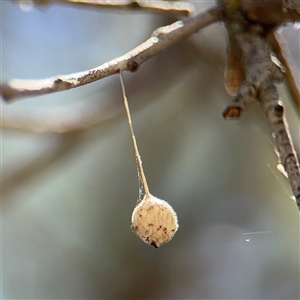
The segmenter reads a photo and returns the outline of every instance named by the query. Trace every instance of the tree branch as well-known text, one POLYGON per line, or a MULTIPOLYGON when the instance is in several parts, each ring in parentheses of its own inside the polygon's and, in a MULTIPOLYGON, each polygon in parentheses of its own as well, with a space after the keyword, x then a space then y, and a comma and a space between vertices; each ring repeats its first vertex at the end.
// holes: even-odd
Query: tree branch
MULTIPOLYGON (((300 4, 299 0, 271 0, 273 1, 265 0, 242 0, 238 1, 235 1, 241 3, 239 5, 241 6, 249 19, 253 21, 258 22, 265 25, 272 26, 278 26, 285 23, 290 22, 296 22, 300 21, 300 4)), ((230 0, 224 0, 230 2, 235 2, 230 0)))
POLYGON ((298 115, 300 116, 300 94, 299 85, 298 87, 293 71, 292 73, 291 65, 292 65, 290 61, 291 56, 288 49, 286 45, 284 45, 284 38, 285 37, 276 35, 272 32, 269 38, 269 42, 272 49, 275 53, 277 57, 283 65, 285 69, 285 79, 288 90, 289 93, 293 104, 298 115))
MULTIPOLYGON (((275 0, 271 7, 266 0, 235 0, 219 0, 218 6, 196 16, 156 29, 148 40, 129 52, 94 69, 68 75, 57 76, 42 80, 12 80, 5 84, 0 84, 0 91, 3 98, 8 102, 18 98, 48 94, 82 86, 123 71, 135 71, 147 60, 203 28, 223 19, 229 36, 229 44, 227 66, 227 85, 229 89, 237 93, 231 104, 225 109, 223 116, 227 119, 238 119, 244 111, 255 101, 259 101, 268 119, 277 142, 280 162, 286 170, 297 205, 300 211, 300 176, 299 163, 293 146, 285 119, 283 106, 279 101, 279 97, 275 84, 283 81, 285 71, 287 78, 287 82, 299 112, 299 90, 282 49, 274 34, 275 28, 288 21, 295 21, 300 19, 300 6, 298 0, 275 0), (285 66, 285 70, 271 54, 271 50, 269 46, 271 46, 285 66)), ((114 5, 107 5, 105 1, 79 0, 58 0, 57 3, 74 5, 74 4, 107 8, 112 8, 114 5)), ((63 122, 54 131, 61 132, 84 129, 81 124, 78 128, 75 119, 69 118, 67 124, 63 122)), ((148 9, 153 10, 152 1, 124 1, 119 3, 121 8, 135 8, 142 9, 142 3, 148 3, 148 9)), ((49 4, 51 0, 31 0, 36 4, 49 4)), ((16 125, 9 121, 15 121, 15 116, 10 120, 5 119, 10 129, 16 125)), ((85 120, 88 119, 88 113, 77 114, 85 120)), ((99 120, 95 117, 89 125, 99 120)), ((164 8, 157 8, 161 13, 164 8)))
POLYGON ((279 156, 279 162, 283 165, 288 177, 293 194, 299 210, 300 210, 300 174, 299 163, 290 135, 287 123, 286 123, 284 115, 284 109, 279 99, 278 93, 276 88, 273 83, 269 83, 261 88, 258 95, 260 100, 261 106, 265 113, 271 126, 273 132, 276 140, 279 156))
MULTIPOLYGON (((34 5, 42 7, 49 5, 55 5, 59 4, 73 7, 77 6, 80 8, 84 7, 88 8, 97 9, 117 10, 124 11, 140 11, 152 13, 161 13, 176 16, 189 16, 195 12, 194 6, 191 3, 175 1, 162 1, 158 0, 154 1, 124 0, 113 1, 101 0, 40 0, 32 0, 34 5)), ((28 0, 17 0, 20 4, 28 2, 28 0)))
POLYGON ((223 113, 224 118, 229 119, 236 119, 240 118, 243 112, 252 104, 256 102, 258 90, 264 85, 268 83, 269 81, 279 83, 284 80, 284 74, 282 69, 272 59, 269 47, 260 35, 254 31, 250 31, 248 32, 240 32, 236 37, 243 52, 243 63, 245 71, 245 78, 232 102, 226 108, 223 113))
POLYGON ((60 4, 69 5, 83 7, 87 7, 103 9, 114 9, 126 11, 130 10, 139 11, 143 11, 153 13, 161 13, 176 16, 189 16, 195 12, 194 6, 191 4, 186 2, 164 1, 145 1, 123 0, 116 1, 90 0, 56 0, 55 4, 59 3, 60 4))
POLYGON ((96 68, 82 72, 61 76, 57 76, 42 80, 12 80, 5 84, 1 84, 0 89, 2 97, 7 101, 11 101, 18 98, 42 95, 67 90, 88 84, 109 76, 119 73, 121 71, 128 71, 135 72, 140 66, 143 63, 160 52, 165 50, 172 45, 188 37, 201 29, 222 19, 220 8, 213 8, 183 21, 179 21, 167 26, 161 27, 154 31, 151 37, 146 41, 131 51, 96 68))
POLYGON ((246 75, 246 79, 242 84, 235 99, 224 111, 223 116, 227 119, 238 119, 247 107, 256 100, 258 100, 268 119, 276 139, 280 162, 284 167, 288 175, 289 180, 299 211, 300 209, 300 175, 299 164, 284 116, 284 110, 282 105, 279 101, 278 93, 274 83, 282 82, 283 78, 283 70, 272 59, 269 47, 263 37, 254 31, 249 31, 238 36, 239 44, 243 52, 244 66, 246 75))

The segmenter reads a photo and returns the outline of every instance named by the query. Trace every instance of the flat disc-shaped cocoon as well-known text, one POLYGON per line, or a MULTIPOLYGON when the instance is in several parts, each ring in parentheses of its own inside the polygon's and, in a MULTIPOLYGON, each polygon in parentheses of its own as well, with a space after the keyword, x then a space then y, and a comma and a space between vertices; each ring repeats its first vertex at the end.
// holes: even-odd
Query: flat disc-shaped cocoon
POLYGON ((159 199, 155 197, 150 194, 146 194, 142 201, 136 206, 133 212, 132 217, 132 222, 131 229, 146 243, 157 248, 163 244, 169 242, 172 238, 176 232, 179 226, 177 216, 173 209, 166 201, 159 199))

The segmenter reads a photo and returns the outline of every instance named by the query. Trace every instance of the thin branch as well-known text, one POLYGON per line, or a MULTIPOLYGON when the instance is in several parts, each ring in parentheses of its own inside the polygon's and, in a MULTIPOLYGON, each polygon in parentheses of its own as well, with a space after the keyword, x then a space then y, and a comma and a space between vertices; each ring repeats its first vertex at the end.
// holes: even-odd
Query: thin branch
POLYGON ((280 102, 277 90, 274 84, 270 83, 262 87, 259 93, 259 98, 261 106, 265 113, 268 119, 275 137, 277 145, 279 156, 280 162, 284 167, 284 168, 287 173, 291 188, 296 202, 299 210, 300 210, 300 174, 299 163, 292 141, 286 121, 284 115, 284 109, 281 102, 280 102))
POLYGON ((109 76, 119 73, 121 71, 129 71, 133 72, 137 70, 141 64, 157 54, 165 50, 172 45, 188 37, 201 29, 222 19, 221 10, 217 7, 183 21, 179 21, 167 26, 161 27, 154 31, 152 35, 148 40, 129 52, 98 67, 90 70, 63 76, 57 76, 42 80, 12 80, 5 84, 0 85, 1 96, 7 101, 11 101, 20 98, 42 95, 67 90, 88 84, 109 76))
POLYGON ((125 11, 140 11, 152 13, 161 13, 176 16, 188 16, 192 15, 195 11, 194 6, 190 3, 185 2, 167 1, 149 1, 127 0, 110 1, 104 0, 55 0, 52 4, 59 4, 75 6, 81 7, 105 9, 109 9, 125 11))
POLYGON ((223 114, 225 118, 238 119, 245 110, 256 100, 257 96, 258 87, 266 81, 281 82, 285 73, 289 90, 298 112, 300 111, 300 95, 292 72, 279 43, 274 35, 274 31, 283 21, 294 21, 295 14, 299 17, 300 8, 298 0, 285 1, 281 0, 275 0, 271 7, 266 1, 254 0, 250 0, 237 2, 228 0, 219 0, 219 3, 225 5, 224 16, 224 22, 228 35, 228 43, 227 64, 225 80, 227 85, 227 90, 231 94, 238 91, 237 95, 226 109, 223 114), (266 39, 277 55, 281 63, 273 56, 267 44, 262 47, 261 43, 262 39, 266 39), (259 21, 259 23, 249 22, 245 15, 252 20, 259 21))
MULTIPOLYGON (((41 133, 65 133, 84 130, 99 123, 110 119, 119 115, 123 110, 122 102, 119 101, 119 91, 115 89, 114 79, 101 93, 100 98, 98 89, 83 100, 77 103, 63 107, 42 109, 31 109, 4 107, 0 119, 0 125, 6 131, 36 132, 41 133)), ((203 59, 210 60, 211 58, 207 53, 194 46, 193 40, 188 40, 188 47, 182 43, 154 58, 152 62, 139 71, 138 76, 134 76, 127 83, 127 91, 132 95, 132 99, 141 98, 137 95, 143 94, 143 98, 138 100, 139 105, 144 105, 173 85, 175 80, 179 74, 182 74, 182 70, 194 64, 199 57, 206 55, 203 59), (172 67, 172 73, 170 74, 168 66, 175 59, 177 64, 172 67), (181 60, 178 60, 177 52, 181 53, 181 60), (156 72, 159 67, 161 72, 156 72), (145 82, 152 83, 145 85, 145 82)))
POLYGON ((233 100, 226 108, 223 113, 224 118, 229 119, 236 119, 240 118, 243 112, 252 104, 256 102, 258 90, 269 81, 278 83, 283 81, 284 77, 283 71, 280 66, 276 65, 272 59, 269 47, 260 35, 252 31, 244 32, 237 34, 237 39, 241 48, 243 51, 243 60, 245 71, 245 79, 233 100))
POLYGON ((271 46, 277 57, 283 65, 285 69, 285 79, 288 90, 289 93, 293 104, 298 115, 300 115, 300 92, 299 85, 298 87, 293 71, 292 73, 291 65, 292 65, 290 61, 291 60, 291 56, 288 49, 287 44, 286 46, 284 42, 284 38, 285 37, 276 35, 272 32, 269 38, 269 42, 271 46))
POLYGON ((227 27, 228 37, 226 61, 225 76, 224 74, 225 80, 225 87, 228 94, 232 96, 236 95, 236 94, 245 78, 242 61, 242 55, 241 50, 235 37, 235 35, 230 33, 230 28, 227 27))
POLYGON ((284 167, 288 175, 289 180, 299 211, 300 209, 300 175, 299 164, 284 116, 284 110, 282 105, 279 101, 278 93, 274 83, 282 82, 283 78, 283 74, 282 70, 272 59, 268 45, 264 38, 252 31, 241 34, 239 37, 241 48, 243 51, 246 74, 246 79, 242 84, 237 96, 234 100, 226 109, 223 114, 226 119, 235 119, 240 117, 245 108, 255 100, 259 101, 269 121, 276 139, 280 162, 284 167))

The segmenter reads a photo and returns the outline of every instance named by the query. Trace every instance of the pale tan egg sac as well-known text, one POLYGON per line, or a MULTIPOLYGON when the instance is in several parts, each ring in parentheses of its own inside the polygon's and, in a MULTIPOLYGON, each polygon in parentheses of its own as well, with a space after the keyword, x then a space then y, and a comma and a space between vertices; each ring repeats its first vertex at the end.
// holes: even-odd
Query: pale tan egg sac
POLYGON ((132 222, 131 229, 146 243, 157 248, 171 240, 178 229, 179 225, 178 224, 177 216, 173 208, 165 201, 157 198, 149 194, 150 195, 145 195, 144 199, 136 206, 133 212, 132 217, 132 222))

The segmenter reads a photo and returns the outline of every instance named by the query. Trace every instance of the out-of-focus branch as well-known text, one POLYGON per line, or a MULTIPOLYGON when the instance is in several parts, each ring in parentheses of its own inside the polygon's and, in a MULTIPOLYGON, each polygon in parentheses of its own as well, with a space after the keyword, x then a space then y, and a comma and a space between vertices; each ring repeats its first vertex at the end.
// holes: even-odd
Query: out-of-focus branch
POLYGON ((238 2, 241 7, 249 19, 258 23, 270 26, 278 26, 287 22, 296 22, 300 21, 300 4, 299 0, 271 0, 273 1, 265 0, 241 0, 237 1, 231 0, 224 0, 222 1, 234 2, 238 2))
POLYGON ((157 0, 153 1, 125 0, 112 1, 102 0, 37 0, 17 0, 21 5, 31 3, 38 6, 55 5, 60 4, 69 6, 82 8, 83 7, 95 9, 103 9, 125 11, 140 11, 152 13, 161 13, 178 17, 181 16, 188 16, 194 13, 195 11, 194 7, 191 3, 175 1, 161 1, 157 0))
POLYGON ((71 152, 77 148, 76 146, 80 144, 81 140, 81 136, 79 133, 73 134, 58 135, 57 140, 53 142, 52 146, 47 146, 40 154, 29 159, 28 159, 19 166, 19 164, 15 164, 18 166, 15 171, 14 169, 8 176, 3 176, 1 184, 2 189, 1 194, 3 200, 2 203, 4 205, 8 205, 7 200, 10 193, 16 190, 16 188, 25 183, 29 180, 35 177, 36 178, 38 173, 48 167, 53 165, 56 162, 70 155, 71 152))
POLYGON ((1 84, 0 88, 2 97, 7 101, 11 101, 17 98, 41 95, 67 90, 88 84, 109 76, 119 73, 121 71, 128 71, 135 72, 145 61, 174 44, 188 37, 192 34, 209 25, 223 19, 219 8, 213 8, 203 13, 199 14, 194 17, 189 18, 184 21, 179 21, 167 26, 161 27, 154 31, 152 35, 148 40, 129 52, 122 56, 112 60, 96 68, 90 70, 63 76, 57 76, 43 80, 12 80, 5 84, 1 84))
POLYGON ((97 101, 90 101, 88 105, 85 103, 74 104, 73 106, 62 109, 51 109, 47 111, 40 112, 39 110, 24 112, 24 110, 3 112, 1 118, 1 128, 6 130, 23 131, 27 131, 41 133, 66 133, 80 131, 86 129, 110 118, 117 113, 118 107, 114 107, 115 102, 112 98, 109 104, 106 100, 104 103, 97 101))

